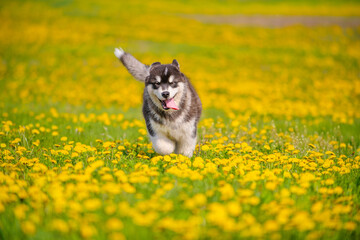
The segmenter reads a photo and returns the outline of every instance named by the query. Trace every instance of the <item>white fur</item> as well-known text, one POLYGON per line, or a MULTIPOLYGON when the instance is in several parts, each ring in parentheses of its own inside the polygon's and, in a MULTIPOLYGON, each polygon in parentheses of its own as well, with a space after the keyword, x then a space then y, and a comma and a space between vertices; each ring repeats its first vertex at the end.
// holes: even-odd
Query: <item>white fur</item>
POLYGON ((159 100, 160 98, 160 100, 164 100, 162 96, 158 94, 156 94, 160 91, 154 92, 153 86, 149 85, 147 86, 147 90, 152 101, 158 108, 162 109, 162 106, 159 100))
POLYGON ((175 151, 175 153, 184 155, 185 156, 191 157, 195 148, 196 144, 196 137, 193 137, 193 134, 195 126, 194 119, 190 121, 185 123, 180 119, 173 122, 170 121, 165 124, 159 124, 152 120, 150 120, 152 128, 156 134, 154 137, 150 136, 150 139, 156 152, 162 155, 166 155, 171 153, 175 151))
POLYGON ((168 82, 171 83, 173 82, 174 78, 173 74, 172 76, 171 74, 169 78, 168 77, 168 82))
POLYGON ((167 155, 173 153, 175 149, 175 142, 169 139, 165 136, 157 132, 157 135, 154 137, 150 137, 152 143, 155 151, 159 154, 163 155, 167 155))
POLYGON ((149 67, 145 65, 129 54, 126 54, 124 50, 121 48, 115 48, 114 53, 117 58, 122 61, 123 64, 132 75, 134 78, 142 82, 144 82, 146 78, 149 74, 149 67))
MULTIPOLYGON (((183 135, 181 140, 179 140, 175 150, 175 153, 181 154, 185 156, 190 157, 192 156, 196 146, 197 137, 193 137, 192 135, 188 136, 189 134, 185 135, 183 135)), ((187 131, 193 132, 194 125, 194 121, 191 121, 191 123, 185 124, 186 126, 181 129, 187 128, 187 131), (190 125, 192 126, 187 126, 190 125)))
POLYGON ((125 54, 125 51, 121 48, 115 48, 114 52, 115 56, 119 59, 125 54))
POLYGON ((164 73, 165 77, 166 76, 168 72, 168 68, 166 66, 164 73))
POLYGON ((178 92, 178 88, 180 87, 174 88, 173 89, 170 85, 169 88, 166 90, 169 91, 170 95, 169 94, 169 99, 173 98, 176 94, 178 92))

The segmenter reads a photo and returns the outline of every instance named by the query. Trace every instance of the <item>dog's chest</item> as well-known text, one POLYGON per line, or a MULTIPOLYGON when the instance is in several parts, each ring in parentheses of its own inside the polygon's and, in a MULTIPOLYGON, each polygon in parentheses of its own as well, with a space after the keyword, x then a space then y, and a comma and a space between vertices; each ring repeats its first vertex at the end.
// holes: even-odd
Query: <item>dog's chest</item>
POLYGON ((191 136, 194 131, 195 125, 194 119, 191 120, 186 122, 180 119, 172 121, 165 121, 161 124, 151 120, 151 124, 156 135, 157 134, 162 134, 166 136, 171 139, 177 140, 186 138, 190 136, 191 136))

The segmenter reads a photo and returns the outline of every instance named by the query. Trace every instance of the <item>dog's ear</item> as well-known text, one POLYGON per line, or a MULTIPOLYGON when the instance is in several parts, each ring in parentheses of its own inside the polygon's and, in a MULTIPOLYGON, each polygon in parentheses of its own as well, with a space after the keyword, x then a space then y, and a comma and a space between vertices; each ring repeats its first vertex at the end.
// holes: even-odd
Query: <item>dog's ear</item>
POLYGON ((161 63, 159 62, 156 62, 152 63, 149 69, 150 72, 152 68, 156 66, 161 65, 161 63))
POLYGON ((184 74, 182 72, 181 74, 181 78, 184 82, 186 78, 184 74))
POLYGON ((180 66, 177 60, 175 58, 172 63, 172 65, 179 69, 180 69, 180 66))

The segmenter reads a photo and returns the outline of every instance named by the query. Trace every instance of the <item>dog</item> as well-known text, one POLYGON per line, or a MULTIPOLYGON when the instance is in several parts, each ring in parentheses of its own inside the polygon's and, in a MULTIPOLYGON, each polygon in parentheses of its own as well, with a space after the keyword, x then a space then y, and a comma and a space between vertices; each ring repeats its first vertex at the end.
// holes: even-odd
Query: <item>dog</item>
POLYGON ((130 54, 119 48, 115 48, 114 54, 122 63, 133 77, 138 80, 145 83, 143 95, 143 106, 142 110, 146 125, 147 131, 155 151, 161 155, 167 155, 173 153, 181 154, 190 158, 193 154, 196 146, 197 138, 197 127, 202 111, 202 105, 199 97, 197 93, 187 77, 180 71, 180 65, 175 58, 171 64, 162 64, 159 62, 155 62, 149 66, 142 63, 130 54))

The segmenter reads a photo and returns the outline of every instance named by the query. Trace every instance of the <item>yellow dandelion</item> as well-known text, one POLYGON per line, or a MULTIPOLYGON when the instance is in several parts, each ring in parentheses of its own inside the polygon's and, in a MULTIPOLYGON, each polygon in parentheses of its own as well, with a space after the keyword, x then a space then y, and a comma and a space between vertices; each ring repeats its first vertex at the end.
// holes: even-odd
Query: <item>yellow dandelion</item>
POLYGON ((317 201, 319 202, 314 203, 311 208, 311 211, 315 213, 318 212, 322 211, 323 207, 323 203, 321 201, 317 201))
POLYGON ((333 185, 334 184, 334 180, 330 178, 330 179, 325 180, 325 185, 333 185))
POLYGON ((349 221, 350 222, 346 222, 344 225, 344 229, 351 231, 353 231, 357 228, 357 224, 355 222, 349 221))
POLYGON ((279 228, 279 226, 278 222, 277 222, 274 220, 267 220, 264 225, 264 227, 265 231, 269 232, 273 232, 278 230, 279 228))
POLYGON ((194 168, 204 168, 204 160, 200 157, 196 157, 193 162, 193 164, 192 164, 194 168))
POLYGON ((53 220, 52 220, 51 224, 51 228, 56 231, 63 233, 68 233, 69 231, 69 225, 64 220, 60 219, 55 219, 53 220))
POLYGON ((40 131, 36 129, 33 129, 32 132, 34 134, 40 134, 40 131))
POLYGON ((265 188, 272 191, 276 189, 277 187, 277 183, 272 181, 271 182, 267 182, 265 185, 265 188))
POLYGON ((264 144, 264 149, 269 150, 271 150, 270 146, 267 144, 265 146, 264 144))
POLYGON ((123 228, 123 224, 122 221, 116 218, 110 218, 106 223, 106 227, 108 231, 114 231, 121 230, 123 228))
POLYGON ((295 149, 294 145, 289 144, 287 147, 287 150, 291 151, 295 150, 295 149))
POLYGON ((142 135, 146 135, 147 133, 148 132, 144 129, 142 128, 137 131, 142 135))
POLYGON ((34 235, 36 231, 36 227, 34 223, 30 221, 25 221, 21 223, 21 230, 27 235, 34 235))
POLYGON ((227 211, 230 216, 235 217, 239 216, 242 212, 242 208, 239 202, 235 201, 231 201, 227 203, 226 206, 227 211))
POLYGON ((15 144, 16 144, 22 141, 21 140, 20 138, 16 138, 10 143, 15 144))
POLYGON ((221 193, 221 200, 228 200, 234 197, 235 193, 233 188, 232 185, 228 184, 223 184, 225 185, 219 188, 219 192, 221 193))
POLYGON ((91 225, 84 223, 86 224, 82 224, 80 228, 80 232, 82 237, 85 238, 89 238, 97 234, 97 231, 95 227, 91 225))
POLYGON ((85 202, 83 204, 84 208, 90 211, 94 211, 100 208, 102 204, 100 200, 98 199, 87 199, 89 200, 85 200, 85 202))
POLYGON ((114 232, 110 234, 109 233, 108 238, 110 240, 126 240, 125 236, 121 233, 117 232, 114 232))
POLYGON ((313 149, 316 149, 316 146, 315 145, 310 143, 311 144, 308 144, 309 147, 313 149))
POLYGON ((201 150, 204 151, 208 151, 210 149, 208 145, 203 145, 202 147, 201 145, 201 150))

